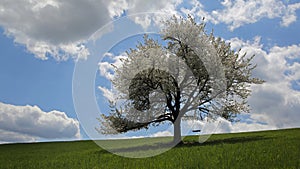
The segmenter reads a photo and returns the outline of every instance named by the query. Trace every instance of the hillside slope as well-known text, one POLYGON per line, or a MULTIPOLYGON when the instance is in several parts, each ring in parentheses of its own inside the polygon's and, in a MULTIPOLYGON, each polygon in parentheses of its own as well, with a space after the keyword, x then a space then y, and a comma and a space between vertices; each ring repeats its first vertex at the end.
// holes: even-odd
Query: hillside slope
POLYGON ((140 159, 125 158, 115 155, 100 148, 92 141, 59 142, 20 144, 16 144, 0 145, 0 168, 23 168, 30 169, 36 168, 40 169, 47 168, 55 169, 64 168, 122 168, 186 168, 245 168, 253 169, 258 168, 278 168, 282 169, 287 168, 296 169, 300 169, 300 129, 290 129, 270 131, 242 133, 228 134, 217 134, 212 136, 208 141, 203 144, 197 144, 198 137, 194 136, 185 137, 185 141, 190 143, 184 145, 178 146, 160 155, 148 158, 140 159))

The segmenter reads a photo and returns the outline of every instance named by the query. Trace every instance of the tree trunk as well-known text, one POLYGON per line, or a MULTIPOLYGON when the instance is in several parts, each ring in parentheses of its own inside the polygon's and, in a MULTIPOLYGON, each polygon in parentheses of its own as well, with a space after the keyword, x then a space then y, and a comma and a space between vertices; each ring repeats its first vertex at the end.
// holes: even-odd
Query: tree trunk
POLYGON ((174 125, 174 133, 173 142, 176 144, 180 144, 182 143, 181 132, 181 118, 180 118, 176 120, 173 125, 174 125))

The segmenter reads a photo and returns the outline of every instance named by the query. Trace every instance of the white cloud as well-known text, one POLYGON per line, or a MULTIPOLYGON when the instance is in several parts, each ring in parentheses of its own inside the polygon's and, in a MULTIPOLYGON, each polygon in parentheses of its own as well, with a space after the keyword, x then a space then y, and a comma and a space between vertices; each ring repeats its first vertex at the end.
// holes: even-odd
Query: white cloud
POLYGON ((99 68, 100 75, 110 80, 113 78, 113 74, 111 72, 113 69, 113 67, 111 63, 107 62, 101 62, 98 64, 99 68))
POLYGON ((105 98, 106 99, 110 101, 115 101, 116 97, 112 90, 106 88, 101 86, 98 86, 98 88, 103 94, 103 95, 105 98))
POLYGON ((150 1, 130 0, 116 0, 118 1, 111 2, 108 7, 110 14, 110 16, 114 17, 118 17, 125 13, 126 11, 126 15, 135 22, 135 23, 140 25, 146 30, 151 24, 160 25, 162 20, 166 18, 167 17, 174 15, 178 15, 177 6, 183 2, 182 0, 154 0, 150 1))
POLYGON ((127 0, 128 6, 128 14, 144 13, 159 12, 163 12, 171 14, 176 13, 176 7, 183 2, 181 1, 183 0, 159 0, 147 1, 131 0, 127 0))
POLYGON ((113 0, 115 1, 111 1, 108 6, 108 10, 110 14, 110 17, 113 17, 111 18, 121 16, 124 12, 126 10, 130 7, 127 6, 129 5, 127 1, 125 0, 113 0))
POLYGON ((36 141, 36 137, 33 137, 29 135, 16 132, 9 131, 5 130, 1 130, 0 128, 0 134, 1 132, 0 139, 0 144, 5 143, 22 142, 32 142, 36 141))
POLYGON ((107 23, 112 21, 113 17, 120 17, 126 11, 127 15, 133 15, 130 18, 145 28, 149 26, 154 21, 159 22, 159 13, 154 20, 148 15, 134 15, 140 13, 163 12, 169 14, 176 13, 175 6, 179 4, 182 0, 171 0, 173 1, 159 0, 152 1, 147 2, 135 0, 119 0, 115 1, 93 0, 76 0, 70 1, 48 0, 13 0, 0 2, 0 26, 4 28, 5 35, 13 38, 15 43, 24 45, 28 51, 32 53, 39 59, 46 60, 49 56, 53 56, 57 60, 66 60, 71 57, 75 59, 86 59, 89 54, 88 48, 84 45, 95 32, 107 23))
MULTIPOLYGON (((115 55, 112 53, 105 53, 103 57, 103 60, 109 60, 112 62, 106 61, 102 61, 98 63, 98 67, 100 75, 108 80, 112 80, 114 77, 114 66, 116 67, 120 67, 122 64, 121 58, 122 59, 128 58, 126 53, 123 53, 119 55, 115 55)), ((102 86, 98 86, 98 89, 102 92, 104 97, 109 100, 111 101, 115 101, 117 96, 117 92, 115 91, 102 86)))
POLYGON ((204 17, 209 21, 215 24, 222 22, 228 25, 231 31, 243 25, 256 22, 263 18, 282 18, 281 25, 288 26, 297 20, 296 12, 300 7, 300 3, 286 5, 282 1, 276 0, 260 0, 256 1, 234 0, 225 0, 221 3, 225 9, 220 9, 210 12, 204 10, 204 6, 197 0, 188 1, 182 0, 156 0, 152 1, 126 0, 109 1, 99 0, 76 0, 70 1, 48 0, 12 0, 6 1, 0 3, 0 26, 3 27, 6 35, 13 38, 15 42, 24 45, 28 51, 32 53, 38 58, 45 60, 51 55, 57 60, 66 60, 71 57, 75 59, 86 59, 89 54, 88 48, 84 45, 92 34, 115 17, 119 17, 126 13, 136 23, 141 25, 145 30, 152 25, 160 25, 162 19, 174 15, 184 15, 191 14, 197 17, 204 17), (188 2, 191 6, 187 8, 179 6, 188 2))
POLYGON ((151 24, 160 25, 161 25, 161 21, 173 15, 178 15, 177 6, 182 3, 182 0, 156 0, 148 1, 132 0, 128 0, 128 15, 132 15, 129 17, 136 23, 139 24, 145 29, 147 29, 151 24), (134 14, 144 14, 142 15, 133 15, 134 14))
POLYGON ((113 76, 114 67, 120 67, 122 65, 122 61, 120 60, 127 58, 127 54, 125 53, 123 53, 119 55, 115 55, 112 53, 107 52, 107 53, 104 54, 102 59, 98 64, 99 71, 100 75, 110 80, 114 77, 113 76), (102 61, 103 60, 110 60, 111 62, 106 61, 102 61))
POLYGON ((162 137, 169 136, 173 136, 173 133, 169 131, 160 131, 155 133, 150 135, 149 137, 162 137))
POLYGON ((295 22, 297 18, 296 11, 296 10, 300 9, 300 3, 296 3, 294 4, 289 5, 288 4, 287 9, 284 16, 283 15, 281 25, 286 27, 290 25, 291 23, 295 22))
MULTIPOLYGON (((24 45, 28 51, 32 53, 38 58, 44 60, 48 59, 49 56, 53 56, 57 60, 66 60, 71 57, 75 59, 86 59, 89 54, 88 50, 84 44, 88 40, 90 36, 107 23, 112 20, 113 17, 119 17, 126 11, 128 15, 139 13, 156 12, 164 12, 168 14, 176 13, 175 7, 182 1, 180 0, 171 0, 173 1, 159 0, 152 1, 147 2, 135 0, 127 0, 109 1, 109 2, 102 0, 77 0, 69 1, 47 0, 11 0, 11 1, 0 2, 0 26, 3 27, 6 35, 13 38, 15 42, 24 45)), ((151 20, 159 22, 157 19, 159 15, 153 20, 147 15, 136 15, 131 17, 137 24, 141 24, 145 28, 150 25, 151 20)))
POLYGON ((212 15, 217 21, 222 22, 228 25, 230 30, 233 30, 237 28, 246 24, 254 23, 258 21, 263 18, 267 18, 271 19, 276 18, 282 18, 281 26, 288 26, 296 20, 296 15, 295 11, 300 8, 300 3, 293 4, 289 5, 285 5, 282 1, 276 0, 248 0, 250 1, 242 0, 224 0, 222 3, 225 9, 212 11, 212 15))
POLYGON ((33 53, 37 57, 41 59, 47 59, 47 56, 51 55, 58 60, 64 60, 70 57, 77 59, 86 58, 88 54, 86 47, 83 44, 89 37, 93 33, 110 20, 109 13, 107 9, 107 5, 101 0, 97 1, 93 0, 84 1, 86 0, 61 1, 55 0, 12 0, 10 1, 5 1, 0 3, 0 24, 4 29, 6 35, 14 38, 15 42, 26 46, 27 50, 33 53))
POLYGON ((43 138, 48 139, 73 138, 79 138, 80 136, 79 122, 72 118, 67 117, 66 113, 55 110, 48 112, 42 111, 39 107, 35 106, 25 105, 27 106, 17 106, 0 102, 0 141, 6 142, 33 141, 43 138))
POLYGON ((215 24, 222 22, 228 25, 229 29, 232 30, 244 25, 254 23, 264 18, 274 19, 275 18, 279 18, 282 20, 280 24, 286 27, 292 23, 296 21, 297 17, 296 12, 300 7, 300 3, 286 4, 279 0, 248 0, 250 1, 242 0, 225 0, 221 2, 224 8, 215 10, 210 12, 205 10, 205 6, 201 2, 197 0, 188 1, 182 0, 174 0, 170 1, 162 0, 158 0, 146 2, 134 0, 118 0, 118 3, 112 3, 110 10, 111 9, 115 9, 112 15, 118 16, 122 15, 126 10, 126 14, 130 15, 140 13, 144 14, 146 13, 157 12, 157 15, 139 15, 131 16, 132 20, 136 23, 141 25, 145 29, 152 24, 160 24, 161 20, 169 16, 176 15, 185 15, 189 14, 199 19, 200 18, 205 17, 205 20, 211 22, 215 24), (190 4, 190 7, 180 7, 181 4, 190 4), (163 14, 167 14, 164 17, 163 14))
POLYGON ((265 123, 270 126, 280 128, 299 127, 300 123, 299 119, 300 111, 300 91, 293 89, 292 81, 300 79, 300 63, 296 62, 294 59, 300 58, 300 44, 282 47, 278 46, 274 46, 268 51, 263 50, 263 47, 260 43, 259 38, 255 38, 254 42, 247 41, 245 42, 237 38, 234 38, 230 40, 234 48, 242 48, 241 52, 247 52, 249 55, 256 54, 254 61, 259 66, 253 71, 253 76, 261 78, 266 81, 264 84, 252 86, 252 94, 249 99, 249 102, 252 112, 250 117, 258 122, 265 123))
POLYGON ((217 24, 218 22, 210 13, 204 10, 204 5, 200 2, 196 0, 192 0, 188 2, 192 5, 192 8, 190 9, 181 7, 180 11, 187 16, 188 15, 193 15, 193 17, 200 18, 201 20, 204 16, 206 22, 207 21, 212 22, 212 23, 217 24))

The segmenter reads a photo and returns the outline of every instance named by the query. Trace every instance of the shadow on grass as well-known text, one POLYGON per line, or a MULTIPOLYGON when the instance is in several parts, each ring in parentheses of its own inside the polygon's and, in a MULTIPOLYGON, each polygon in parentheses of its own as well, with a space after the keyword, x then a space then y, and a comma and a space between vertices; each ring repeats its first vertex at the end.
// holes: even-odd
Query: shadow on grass
POLYGON ((117 153, 132 152, 144 151, 155 150, 162 150, 166 149, 165 150, 169 149, 173 147, 174 143, 157 143, 150 145, 148 144, 147 146, 147 144, 140 146, 129 147, 123 148, 110 149, 108 150, 103 149, 98 152, 102 154, 104 153, 107 153, 112 152, 110 153, 115 153, 119 154, 117 153))
POLYGON ((262 140, 266 140, 271 139, 271 137, 259 136, 248 136, 244 137, 235 137, 223 139, 209 140, 203 143, 195 142, 188 142, 175 146, 177 147, 181 147, 198 146, 207 146, 211 145, 226 144, 234 144, 241 143, 252 142, 262 140))
MULTIPOLYGON (((203 146, 210 146, 222 144, 233 144, 242 143, 253 142, 261 140, 265 140, 272 139, 271 137, 259 136, 248 136, 244 137, 235 137, 223 139, 209 140, 203 143, 200 143, 195 141, 191 142, 192 141, 186 142, 184 140, 184 142, 175 146, 174 148, 186 147, 203 146)), ((107 150, 101 149, 98 153, 104 154, 102 153, 107 153, 111 152, 112 153, 129 152, 146 151, 153 150, 166 149, 170 148, 175 144, 171 143, 155 143, 157 144, 139 146, 122 148, 107 150)))

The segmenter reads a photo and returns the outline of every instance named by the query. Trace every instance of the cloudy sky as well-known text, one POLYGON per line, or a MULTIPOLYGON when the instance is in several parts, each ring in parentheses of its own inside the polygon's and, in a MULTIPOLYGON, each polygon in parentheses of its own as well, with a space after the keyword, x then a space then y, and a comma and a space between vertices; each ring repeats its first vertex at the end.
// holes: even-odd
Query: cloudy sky
MULTIPOLYGON (((95 49, 104 52, 111 47, 107 45, 122 40, 125 36, 145 33, 150 31, 154 32, 159 25, 159 20, 170 15, 185 16, 190 13, 197 21, 205 17, 208 32, 214 29, 214 34, 221 37, 231 43, 232 48, 236 50, 241 49, 249 55, 256 54, 254 61, 258 66, 253 74, 265 80, 264 85, 252 86, 253 92, 249 100, 252 109, 251 114, 242 115, 243 119, 237 123, 222 122, 215 132, 233 132, 285 128, 300 127, 300 32, 300 4, 299 0, 201 0, 154 0, 150 1, 126 0, 105 1, 101 0, 0 0, 0 135, 0 143, 7 142, 21 142, 55 140, 86 139, 96 135, 95 126, 97 113, 84 106, 75 106, 79 103, 91 99, 89 95, 79 94, 76 87, 85 84, 84 79, 76 76, 76 64, 91 63, 96 69, 83 69, 92 72, 89 76, 94 77, 98 67, 99 58, 93 58, 95 49), (75 75, 75 84, 72 80, 75 75), (72 96, 72 84, 74 91, 72 96)), ((134 45, 137 38, 133 38, 119 48, 113 50, 116 55, 134 45)), ((172 130, 158 131, 152 135, 166 135, 171 134, 172 130)), ((97 93, 98 87, 89 89, 97 93)), ((78 66, 80 70, 78 74, 85 72, 78 66)))

